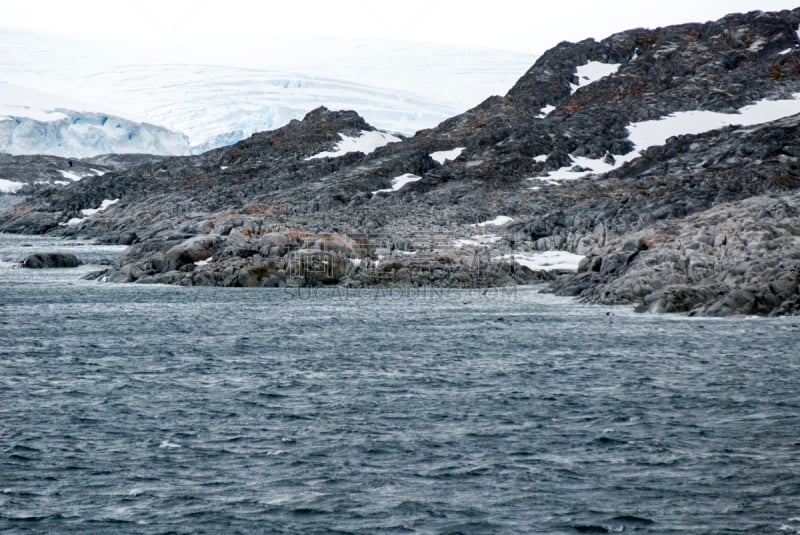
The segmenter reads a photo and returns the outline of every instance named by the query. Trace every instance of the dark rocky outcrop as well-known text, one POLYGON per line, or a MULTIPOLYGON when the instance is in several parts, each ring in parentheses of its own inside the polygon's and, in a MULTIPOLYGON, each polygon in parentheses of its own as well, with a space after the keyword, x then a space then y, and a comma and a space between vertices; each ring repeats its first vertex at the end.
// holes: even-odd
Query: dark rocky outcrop
POLYGON ((473 109, 409 138, 366 154, 353 152, 339 157, 309 158, 334 148, 342 135, 353 136, 373 129, 355 113, 317 109, 283 127, 201 155, 160 159, 35 193, 0 217, 0 230, 89 237, 131 246, 101 278, 123 282, 237 286, 349 285, 354 286, 401 285, 484 286, 550 280, 554 291, 598 303, 631 304, 643 311, 701 314, 794 314, 800 312, 796 271, 799 252, 797 218, 800 187, 800 114, 750 126, 730 126, 698 134, 679 135, 635 154, 628 126, 683 111, 731 113, 763 99, 792 99, 800 90, 800 9, 783 12, 735 14, 713 22, 620 32, 605 39, 560 44, 544 54, 506 95, 491 97, 473 109), (532 272, 511 259, 547 250, 564 250, 586 256, 577 273, 532 272), (578 68, 590 62, 620 65, 614 73, 585 85, 577 78, 578 68), (586 172, 580 179, 556 182, 545 179, 548 172, 580 163, 586 172), (82 210, 119 197, 120 201, 101 213, 79 220, 82 210), (457 157, 441 165, 430 154, 464 147, 457 157), (393 192, 393 179, 406 173, 420 178, 393 192), (502 214, 514 221, 498 226, 474 226, 502 214), (620 164, 608 173, 581 158, 620 164))
POLYGON ((110 154, 84 158, 66 158, 49 155, 13 155, 0 153, 0 179, 28 184, 24 191, 31 192, 55 185, 66 184, 80 177, 97 176, 110 172, 125 170, 145 163, 163 160, 164 156, 141 154, 110 154))
POLYGON ((39 253, 29 255, 22 261, 21 265, 25 268, 37 269, 58 268, 70 268, 77 267, 82 264, 79 259, 73 254, 69 253, 39 253))

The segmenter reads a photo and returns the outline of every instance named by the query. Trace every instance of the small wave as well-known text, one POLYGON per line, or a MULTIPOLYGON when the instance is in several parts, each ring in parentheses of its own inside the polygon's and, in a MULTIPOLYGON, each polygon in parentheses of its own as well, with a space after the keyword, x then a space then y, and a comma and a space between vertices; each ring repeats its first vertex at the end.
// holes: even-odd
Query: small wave
POLYGON ((9 459, 26 462, 30 461, 34 461, 38 459, 35 457, 19 454, 15 453, 10 455, 9 454, 9 459))
POLYGON ((613 438, 606 436, 602 436, 591 441, 596 444, 609 445, 620 444, 624 444, 625 441, 613 438))
POLYGON ((163 440, 159 446, 159 448, 180 448, 183 447, 179 444, 172 442, 168 440, 163 440))
POLYGON ((257 393, 258 397, 270 399, 278 399, 285 398, 289 397, 289 396, 272 392, 267 392, 265 393, 257 393))
POLYGON ((487 521, 474 521, 470 522, 446 525, 439 529, 437 532, 451 534, 472 534, 503 533, 507 532, 508 527, 495 523, 487 521))
POLYGON ((583 533, 610 533, 609 529, 603 526, 595 525, 576 525, 572 527, 576 532, 583 533))
POLYGON ((646 518, 633 515, 619 515, 621 516, 616 516, 611 519, 610 518, 610 522, 644 526, 645 525, 651 525, 655 523, 653 520, 646 518))
POLYGON ((295 508, 292 512, 293 514, 302 516, 313 515, 318 515, 327 514, 331 512, 324 509, 320 509, 311 507, 301 507, 295 508))
POLYGON ((14 453, 27 452, 39 452, 42 451, 38 448, 29 446, 22 444, 15 444, 9 451, 14 453))

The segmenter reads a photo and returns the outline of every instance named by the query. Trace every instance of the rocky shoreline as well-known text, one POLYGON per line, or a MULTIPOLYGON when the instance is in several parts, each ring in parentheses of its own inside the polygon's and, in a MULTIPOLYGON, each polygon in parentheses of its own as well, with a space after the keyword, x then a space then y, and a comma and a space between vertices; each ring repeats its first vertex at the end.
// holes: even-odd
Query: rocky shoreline
POLYGON ((87 238, 130 246, 109 270, 94 275, 98 280, 207 286, 484 287, 550 282, 551 291, 596 303, 633 305, 640 311, 722 316, 736 314, 785 315, 800 313, 800 204, 800 100, 800 9, 775 13, 734 14, 715 22, 622 32, 601 41, 562 43, 544 54, 504 97, 491 97, 473 109, 407 139, 378 132, 353 111, 313 110, 305 119, 201 155, 145 160, 60 187, 44 187, 0 217, 0 231, 87 238), (531 260, 547 252, 585 257, 576 271, 531 260))
POLYGON ((665 221, 613 242, 589 255, 581 264, 577 274, 557 280, 552 290, 565 295, 579 296, 587 302, 613 304, 634 304, 639 312, 686 312, 692 315, 724 316, 737 314, 778 315, 797 314, 800 308, 800 193, 788 196, 778 195, 754 197, 734 204, 722 204, 679 221, 665 221))
POLYGON ((349 288, 380 287, 417 288, 421 287, 454 288, 497 287, 554 280, 555 274, 545 271, 534 271, 513 262, 497 262, 476 250, 472 255, 462 254, 447 255, 441 252, 420 250, 406 251, 394 248, 377 247, 363 238, 357 239, 330 233, 312 234, 296 230, 265 232, 254 224, 232 230, 228 235, 204 234, 190 238, 168 248, 155 248, 149 243, 130 246, 111 268, 90 274, 87 278, 111 282, 134 282, 142 284, 174 284, 186 286, 263 287, 311 287, 336 285, 349 288))

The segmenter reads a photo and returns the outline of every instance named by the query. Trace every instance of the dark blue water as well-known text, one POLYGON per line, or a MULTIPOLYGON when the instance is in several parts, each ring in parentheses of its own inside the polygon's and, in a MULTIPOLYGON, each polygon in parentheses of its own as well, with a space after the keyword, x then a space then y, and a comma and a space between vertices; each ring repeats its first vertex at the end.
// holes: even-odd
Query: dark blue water
MULTIPOLYGON (((103 284, 78 280, 88 269, 32 271, 2 267, 0 271, 0 531, 14 533, 752 533, 800 533, 800 319, 755 319, 705 320, 632 314, 623 308, 588 307, 525 288, 501 292, 461 291, 436 292, 228 289, 103 284)), ((0 253, 6 261, 44 243, 5 235, 0 253)), ((83 246, 74 250, 94 261, 117 251, 83 246)))

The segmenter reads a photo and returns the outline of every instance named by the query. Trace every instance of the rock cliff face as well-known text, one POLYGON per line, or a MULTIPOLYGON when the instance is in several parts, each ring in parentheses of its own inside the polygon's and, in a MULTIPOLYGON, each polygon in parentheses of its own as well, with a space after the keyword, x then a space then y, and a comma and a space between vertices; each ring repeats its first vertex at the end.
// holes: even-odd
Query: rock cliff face
POLYGON ((623 32, 598 42, 562 43, 543 55, 504 97, 491 97, 474 109, 403 141, 375 131, 355 113, 314 110, 301 121, 198 156, 169 158, 43 190, 0 218, 0 230, 90 237, 133 246, 102 276, 113 281, 248 286, 339 284, 354 286, 395 285, 484 286, 554 279, 553 290, 595 302, 632 304, 646 311, 682 311, 694 314, 792 314, 800 312, 800 229, 797 218, 800 185, 800 51, 800 10, 730 15, 716 22, 623 32), (576 273, 543 272, 527 261, 553 249, 586 256, 576 273), (93 215, 81 218, 81 211, 115 198, 119 202, 93 215))

